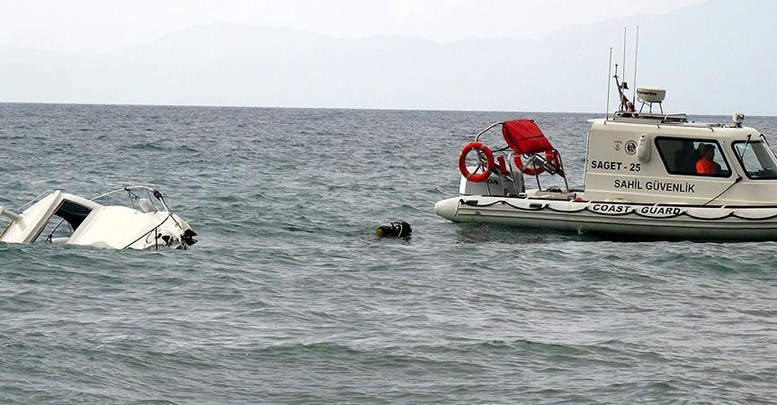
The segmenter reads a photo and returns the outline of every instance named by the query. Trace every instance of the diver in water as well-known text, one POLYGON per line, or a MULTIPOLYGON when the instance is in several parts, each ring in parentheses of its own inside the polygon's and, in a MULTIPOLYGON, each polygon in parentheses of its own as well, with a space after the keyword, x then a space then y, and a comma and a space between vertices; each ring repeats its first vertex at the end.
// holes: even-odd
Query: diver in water
POLYGON ((404 221, 400 221, 398 222, 392 222, 388 225, 382 225, 377 228, 374 232, 375 235, 379 237, 395 237, 400 238, 409 237, 412 231, 412 229, 408 223, 404 221))

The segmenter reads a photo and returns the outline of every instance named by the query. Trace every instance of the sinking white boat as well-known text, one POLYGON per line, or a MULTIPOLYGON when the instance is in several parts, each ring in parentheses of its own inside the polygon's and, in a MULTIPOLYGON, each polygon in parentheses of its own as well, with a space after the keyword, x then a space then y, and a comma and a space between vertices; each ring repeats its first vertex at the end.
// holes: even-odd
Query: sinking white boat
POLYGON ((0 235, 0 242, 29 244, 38 242, 61 243, 69 245, 88 246, 104 248, 154 250, 162 248, 185 249, 194 244, 196 234, 187 222, 169 209, 161 193, 157 190, 144 186, 131 186, 112 191, 90 199, 57 191, 43 193, 16 212, 0 207, 0 216, 10 221, 0 235))
POLYGON ((621 107, 612 116, 590 121, 583 190, 574 190, 569 188, 561 155, 532 120, 519 120, 496 123, 482 131, 462 151, 459 158, 461 179, 458 196, 438 202, 434 207, 437 214, 452 221, 503 224, 526 228, 552 229, 639 239, 741 240, 777 240, 777 161, 764 136, 756 129, 743 125, 744 115, 735 113, 731 123, 691 123, 685 114, 664 114, 662 103, 666 93, 663 88, 639 87, 635 93, 642 106, 638 112, 623 94, 626 85, 618 83, 617 72, 615 77, 621 97, 621 107), (490 149, 481 139, 494 128, 500 128, 506 146, 490 149), (543 187, 542 182, 549 176, 561 176, 564 186, 543 187), (526 178, 536 179, 537 188, 528 190, 524 187, 526 178), (467 156, 476 150, 478 159, 474 164, 467 163, 467 156), (654 105, 661 108, 661 113, 653 113, 654 105))

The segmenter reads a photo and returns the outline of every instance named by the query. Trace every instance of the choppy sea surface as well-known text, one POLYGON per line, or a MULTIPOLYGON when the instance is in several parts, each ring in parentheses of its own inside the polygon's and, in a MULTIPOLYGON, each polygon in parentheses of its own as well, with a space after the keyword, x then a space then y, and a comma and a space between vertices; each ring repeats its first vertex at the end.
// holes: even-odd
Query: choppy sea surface
MULTIPOLYGON (((434 215, 433 204, 458 192, 457 152, 480 129, 497 120, 533 117, 563 154, 573 186, 582 187, 586 121, 599 115, 578 114, 173 107, 0 104, 0 204, 13 209, 52 188, 90 197, 127 184, 152 184, 165 193, 167 202, 197 230, 199 242, 189 251, 137 252, 45 245, 0 244, 0 403, 201 404, 414 403, 581 403, 586 404, 663 403, 765 404, 777 402, 777 243, 618 242, 581 235, 489 226, 453 224, 434 215), (409 240, 377 239, 369 234, 375 227, 402 218, 415 229, 409 240)), ((773 137, 777 132, 777 118, 752 118, 745 121, 773 137)))

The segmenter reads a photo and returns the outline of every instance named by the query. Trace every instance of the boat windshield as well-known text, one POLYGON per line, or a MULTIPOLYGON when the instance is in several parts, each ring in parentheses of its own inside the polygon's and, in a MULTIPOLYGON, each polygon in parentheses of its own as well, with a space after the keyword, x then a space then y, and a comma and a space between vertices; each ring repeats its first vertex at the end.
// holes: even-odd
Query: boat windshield
POLYGON ((736 155, 745 170, 747 177, 751 179, 777 179, 777 162, 774 155, 767 144, 762 141, 753 141, 747 142, 741 141, 733 144, 736 155))

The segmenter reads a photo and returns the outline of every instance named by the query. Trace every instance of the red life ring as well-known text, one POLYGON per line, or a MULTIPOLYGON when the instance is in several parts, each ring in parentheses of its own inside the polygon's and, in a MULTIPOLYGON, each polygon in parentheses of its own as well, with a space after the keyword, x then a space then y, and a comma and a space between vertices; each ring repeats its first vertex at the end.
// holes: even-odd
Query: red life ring
MULTIPOLYGON (((532 176, 540 174, 546 171, 543 166, 530 164, 524 165, 521 159, 521 155, 516 154, 513 156, 516 167, 524 174, 532 176)), ((560 168, 559 156, 555 149, 546 151, 545 160, 549 163, 559 168, 560 168)))
POLYGON ((485 181, 490 175, 495 166, 493 153, 488 146, 480 142, 472 142, 466 145, 465 145, 460 154, 459 159, 459 169, 462 175, 469 181, 477 183, 485 181), (466 164, 466 156, 473 150, 477 150, 485 155, 486 159, 486 166, 484 171, 480 173, 470 173, 466 164))

